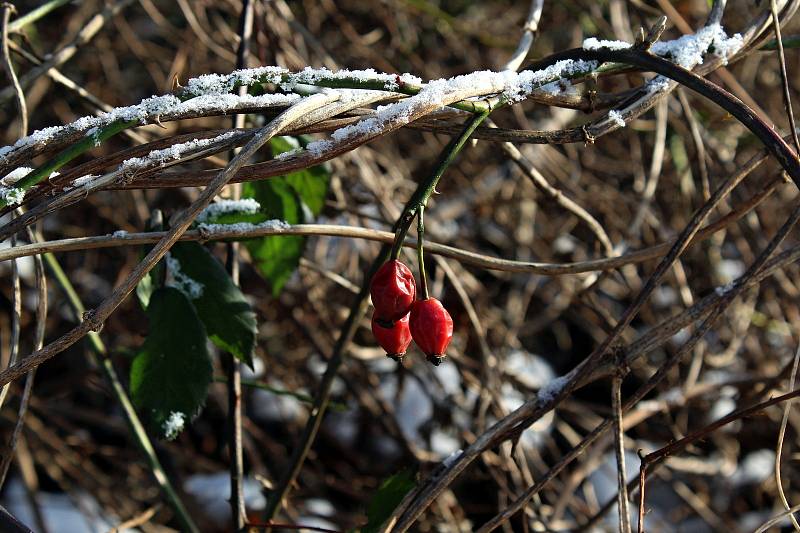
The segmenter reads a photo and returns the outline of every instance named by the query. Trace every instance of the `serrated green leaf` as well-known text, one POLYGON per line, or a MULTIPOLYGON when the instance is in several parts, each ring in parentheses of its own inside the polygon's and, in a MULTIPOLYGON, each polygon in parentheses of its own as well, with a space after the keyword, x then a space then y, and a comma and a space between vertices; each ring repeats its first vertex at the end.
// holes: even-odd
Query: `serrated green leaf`
POLYGON ((206 347, 207 336, 205 329, 189 299, 180 290, 170 287, 163 287, 152 293, 147 310, 149 329, 147 338, 135 357, 131 367, 130 384, 132 399, 137 408, 148 413, 153 426, 162 438, 174 438, 183 427, 183 422, 195 416, 204 403, 212 376, 212 363, 206 347))
POLYGON ((202 245, 192 242, 185 242, 174 245, 170 252, 171 256, 179 262, 182 273, 203 286, 201 293, 197 298, 193 298, 192 302, 200 318, 204 324, 209 338, 216 346, 229 352, 252 368, 253 364, 252 356, 255 345, 257 330, 256 316, 241 290, 234 283, 222 264, 202 245))
POLYGON ((367 510, 368 523, 361 529, 361 533, 371 533, 379 531, 381 526, 391 515, 394 510, 400 503, 407 493, 415 487, 414 475, 408 470, 403 470, 386 479, 371 500, 367 510))

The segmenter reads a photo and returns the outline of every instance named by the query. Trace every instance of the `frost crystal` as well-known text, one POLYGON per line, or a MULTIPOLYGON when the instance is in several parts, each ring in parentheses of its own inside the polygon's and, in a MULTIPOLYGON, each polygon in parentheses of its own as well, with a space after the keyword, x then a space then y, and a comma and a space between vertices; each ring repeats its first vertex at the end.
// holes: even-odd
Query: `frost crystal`
POLYGON ((197 222, 204 222, 224 214, 232 213, 251 214, 257 213, 261 207, 257 200, 250 198, 238 200, 220 200, 209 205, 200 213, 196 219, 197 222))
POLYGON ((15 187, 0 187, 0 196, 5 202, 7 206, 14 206, 18 205, 22 203, 24 199, 26 191, 23 189, 15 187))
POLYGON ((80 187, 92 181, 98 177, 97 175, 90 174, 88 175, 82 176, 73 180, 72 185, 74 187, 80 187))
POLYGON ((609 110, 608 117, 612 122, 616 123, 619 127, 624 128, 626 125, 625 121, 622 116, 620 112, 616 110, 609 110))
POLYGON ((289 224, 282 220, 276 219, 272 219, 257 224, 246 222, 227 224, 215 223, 211 224, 207 223, 202 223, 197 226, 200 230, 209 234, 233 232, 237 232, 241 233, 261 229, 285 229, 291 227, 289 224))
POLYGON ((538 399, 540 403, 548 403, 554 399, 561 391, 568 382, 567 376, 561 376, 550 381, 538 391, 538 399))
POLYGON ((162 428, 164 435, 167 440, 173 440, 183 430, 185 423, 185 415, 182 413, 173 411, 163 423, 162 428))
POLYGON ((623 41, 607 40, 599 40, 593 36, 584 40, 582 47, 585 50, 596 50, 602 48, 613 50, 618 50, 630 48, 631 44, 623 41))
POLYGON ((711 24, 700 29, 693 35, 686 35, 674 40, 654 43, 650 50, 655 54, 666 57, 685 69, 691 69, 698 65, 703 63, 703 55, 710 51, 725 60, 740 50, 743 44, 743 37, 738 33, 729 38, 720 24, 711 24))
POLYGON ((163 167, 171 160, 180 160, 184 153, 196 151, 224 141, 236 135, 238 132, 229 132, 212 138, 204 139, 196 139, 186 142, 173 145, 165 149, 155 150, 151 151, 147 156, 139 158, 133 158, 123 161, 119 168, 123 172, 130 172, 142 168, 157 164, 163 167))
POLYGON ((167 266, 167 279, 165 285, 171 287, 178 289, 191 299, 197 299, 201 297, 204 289, 204 285, 196 281, 182 272, 180 262, 169 253, 165 255, 167 266))

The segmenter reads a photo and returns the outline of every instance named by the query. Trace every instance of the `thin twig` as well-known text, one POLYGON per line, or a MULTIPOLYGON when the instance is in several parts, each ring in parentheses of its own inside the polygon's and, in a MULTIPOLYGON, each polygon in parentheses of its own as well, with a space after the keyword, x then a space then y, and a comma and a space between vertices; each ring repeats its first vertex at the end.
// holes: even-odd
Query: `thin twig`
MULTIPOLYGON (((794 116, 789 86, 784 49, 781 34, 781 24, 778 15, 776 0, 770 0, 770 5, 772 21, 777 43, 777 47, 785 106, 794 143, 797 154, 800 154, 800 137, 799 139, 794 116)), ((800 525, 791 517, 796 530, 800 530, 800 525)))
POLYGON ((618 496, 617 500, 618 504, 619 528, 620 533, 630 533, 631 529, 626 478, 626 469, 625 456, 623 418, 621 394, 621 387, 623 379, 622 369, 621 368, 612 380, 612 403, 614 427, 615 450, 617 465, 618 489, 618 496))
POLYGON ((372 264, 352 305, 335 345, 319 386, 312 411, 303 433, 300 445, 296 447, 290 459, 290 465, 269 497, 264 514, 265 520, 270 521, 278 511, 292 484, 299 473, 312 445, 329 402, 332 384, 341 365, 347 348, 355 334, 361 319, 364 315, 368 306, 369 284, 373 275, 388 258, 398 256, 400 248, 417 212, 424 206, 443 174, 458 153, 467 142, 472 132, 490 113, 486 112, 471 117, 459 138, 450 143, 443 151, 435 171, 419 183, 416 189, 407 202, 395 225, 394 246, 384 245, 372 264))
MULTIPOLYGON (((232 524, 236 532, 245 527, 246 512, 243 482, 244 476, 242 430, 242 399, 241 364, 232 353, 226 353, 225 358, 228 371, 228 377, 226 385, 228 393, 228 435, 231 506, 232 524)), ((255 0, 243 0, 240 17, 239 32, 240 43, 237 52, 237 69, 246 68, 253 28, 254 10, 255 0)), ((239 286, 239 256, 238 243, 227 243, 227 269, 234 284, 239 286)), ((242 129, 245 125, 245 115, 236 113, 231 123, 234 129, 242 129)), ((232 184, 232 198, 238 201, 241 191, 241 185, 232 184)), ((247 93, 247 87, 239 87, 239 95, 242 96, 247 93)), ((239 150, 235 149, 232 153, 234 157, 239 150)))
MULTIPOLYGON (((128 423, 133 437, 144 454, 152 474, 172 509, 185 529, 191 532, 199 531, 192 518, 166 473, 157 455, 154 447, 144 427, 139 418, 110 358, 106 347, 97 332, 92 331, 88 333, 89 348, 100 361, 100 365, 109 381, 113 393, 123 412, 128 423)), ((63 291, 78 320, 84 315, 86 311, 82 301, 68 277, 53 254, 47 253, 44 258, 56 281, 63 291)))
MULTIPOLYGON (((778 441, 776 446, 775 469, 775 473, 776 483, 780 499, 784 507, 787 511, 792 507, 787 499, 783 485, 781 473, 781 459, 787 425, 793 401, 789 400, 785 405, 778 436, 778 441)), ((800 366, 800 345, 799 343, 793 359, 790 381, 789 379, 789 390, 794 390, 799 366, 800 366)), ((789 513, 789 517, 796 531, 800 531, 800 524, 793 513, 789 513)))
MULTIPOLYGON (((21 434, 30 399, 35 376, 35 369, 28 373, 20 399, 16 422, 8 443, 3 453, 0 462, 0 489, 3 487, 11 462, 15 454, 16 444, 21 434)), ((47 317, 47 281, 41 255, 37 255, 34 259, 37 293, 36 324, 34 343, 34 350, 43 347, 47 317)), ((28 238, 31 242, 35 242, 36 238, 33 231, 28 228, 28 238)), ((13 269, 16 270, 16 261, 15 263, 13 269)))
POLYGON ((14 5, 4 1, 0 7, 2 11, 2 26, 0 29, 0 41, 2 48, 3 65, 7 76, 11 82, 16 99, 20 119, 19 138, 23 138, 27 135, 28 127, 28 119, 27 108, 24 93, 18 79, 11 60, 9 52, 9 21, 11 14, 16 11, 14 5))

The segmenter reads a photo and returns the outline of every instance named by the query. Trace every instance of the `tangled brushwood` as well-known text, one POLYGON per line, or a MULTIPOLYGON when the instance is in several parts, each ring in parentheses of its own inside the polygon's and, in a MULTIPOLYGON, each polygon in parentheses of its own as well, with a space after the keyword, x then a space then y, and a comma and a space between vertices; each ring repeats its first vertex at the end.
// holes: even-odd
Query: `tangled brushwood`
POLYGON ((415 0, 364 2, 49 0, 34 7, 0 4, 4 78, 0 93, 0 242, 3 314, 0 318, 0 531, 495 531, 762 531, 800 527, 800 478, 794 465, 800 421, 793 407, 800 364, 800 242, 797 238, 800 140, 794 122, 797 0, 682 2, 475 2, 415 0))

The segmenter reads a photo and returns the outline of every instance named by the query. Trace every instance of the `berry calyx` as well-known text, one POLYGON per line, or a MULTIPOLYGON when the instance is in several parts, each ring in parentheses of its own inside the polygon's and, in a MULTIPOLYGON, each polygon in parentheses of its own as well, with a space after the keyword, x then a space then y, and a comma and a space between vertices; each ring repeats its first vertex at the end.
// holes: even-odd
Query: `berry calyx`
POLYGON ((371 326, 373 334, 380 345, 387 353, 388 357, 396 361, 401 362, 412 340, 409 325, 409 316, 408 314, 399 320, 394 322, 387 322, 377 317, 377 313, 373 315, 371 326))
POLYGON ((438 299, 434 298, 429 298, 413 303, 410 314, 410 330, 413 339, 425 354, 430 362, 437 366, 446 358, 445 352, 452 338, 453 330, 453 322, 451 316, 438 299))
POLYGON ((391 260, 381 266, 371 280, 370 292, 376 315, 379 319, 389 322, 395 322, 407 315, 416 297, 416 282, 410 269, 404 264, 397 260, 391 260))

